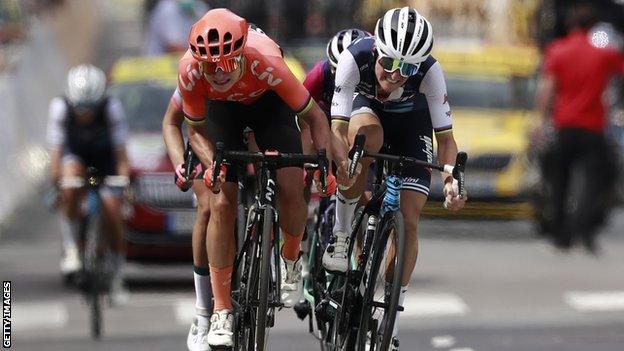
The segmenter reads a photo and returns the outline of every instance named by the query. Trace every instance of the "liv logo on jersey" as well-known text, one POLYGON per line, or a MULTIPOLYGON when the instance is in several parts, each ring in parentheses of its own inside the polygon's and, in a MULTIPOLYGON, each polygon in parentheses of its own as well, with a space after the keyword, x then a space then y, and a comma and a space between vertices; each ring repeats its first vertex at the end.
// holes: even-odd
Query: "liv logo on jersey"
POLYGON ((191 91, 195 85, 197 80, 202 76, 198 69, 192 68, 192 65, 188 64, 186 68, 187 75, 186 77, 188 81, 189 82, 185 82, 184 76, 180 75, 179 76, 179 81, 183 88, 188 91, 191 91))
POLYGON ((256 72, 256 67, 260 64, 260 60, 254 60, 251 65, 251 73, 255 76, 260 80, 266 80, 269 85, 273 87, 276 86, 282 82, 282 79, 280 78, 275 79, 272 73, 275 69, 273 67, 269 67, 265 68, 265 70, 260 73, 256 72))

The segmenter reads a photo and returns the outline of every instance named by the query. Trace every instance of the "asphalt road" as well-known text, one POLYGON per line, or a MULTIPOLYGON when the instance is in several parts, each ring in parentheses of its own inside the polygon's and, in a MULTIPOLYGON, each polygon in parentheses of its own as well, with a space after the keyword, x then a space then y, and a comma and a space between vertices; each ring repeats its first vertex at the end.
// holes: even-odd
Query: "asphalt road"
MULTIPOLYGON (((622 271, 624 264, 624 212, 620 211, 602 236, 603 253, 596 258, 581 251, 561 254, 533 237, 531 223, 523 221, 469 221, 423 220, 420 263, 412 280, 401 323, 401 350, 497 351, 501 350, 622 351, 624 346, 624 282, 622 271)), ((11 221, 3 227, 0 239, 0 278, 12 281, 13 350, 184 350, 186 334, 192 317, 194 302, 191 266, 146 266, 131 264, 128 269, 131 300, 126 306, 106 310, 104 339, 98 342, 89 340, 87 311, 79 294, 61 284, 58 271, 60 244, 57 219, 35 200, 18 211, 11 221)), ((291 311, 285 310, 279 313, 276 327, 270 334, 270 350, 319 350, 315 339, 306 332, 307 323, 298 321, 291 311)))

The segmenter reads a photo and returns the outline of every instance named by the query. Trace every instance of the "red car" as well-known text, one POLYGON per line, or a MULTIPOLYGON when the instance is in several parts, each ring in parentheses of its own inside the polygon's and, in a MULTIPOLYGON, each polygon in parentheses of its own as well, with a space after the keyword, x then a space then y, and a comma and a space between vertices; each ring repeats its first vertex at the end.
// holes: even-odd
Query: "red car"
POLYGON ((130 130, 130 134, 127 146, 132 172, 132 180, 130 192, 130 203, 126 215, 127 234, 126 236, 128 260, 151 261, 192 261, 191 234, 195 219, 196 199, 193 191, 181 192, 174 183, 173 168, 166 153, 162 135, 161 123, 170 98, 175 88, 177 73, 177 58, 168 56, 153 58, 137 58, 121 59, 115 64, 110 73, 112 85, 110 89, 111 93, 119 98, 124 106, 130 130))

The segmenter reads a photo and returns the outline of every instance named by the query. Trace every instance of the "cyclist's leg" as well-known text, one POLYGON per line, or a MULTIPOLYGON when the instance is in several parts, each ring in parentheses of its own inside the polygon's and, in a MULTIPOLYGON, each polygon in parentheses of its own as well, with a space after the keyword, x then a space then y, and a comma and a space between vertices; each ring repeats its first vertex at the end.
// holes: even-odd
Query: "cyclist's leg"
MULTIPOLYGON (((300 279, 301 272, 300 245, 305 227, 307 215, 307 207, 304 197, 303 169, 299 166, 295 167, 285 165, 276 171, 277 193, 277 205, 279 212, 280 227, 283 232, 283 240, 282 255, 285 265, 285 273, 282 277, 282 301, 289 308, 297 302, 301 294, 300 279)), ((274 93, 266 93, 249 112, 255 117, 251 123, 261 150, 277 150, 284 153, 302 153, 301 135, 297 126, 295 113, 274 93)))
POLYGON ((208 190, 202 182, 196 181, 193 185, 193 189, 197 198, 197 214, 193 229, 192 238, 193 259, 194 267, 194 283, 196 295, 196 318, 200 327, 207 327, 209 322, 209 317, 212 310, 212 295, 209 271, 207 251, 207 228, 210 212, 210 208, 208 190))
MULTIPOLYGON (((82 197, 85 193, 79 189, 61 189, 62 206, 61 211, 61 231, 63 242, 63 250, 61 262, 60 261, 61 272, 66 275, 77 272, 80 268, 80 257, 79 252, 78 237, 80 222, 82 215, 80 207, 82 197)), ((61 177, 84 177, 86 170, 81 160, 78 156, 71 154, 65 154, 62 159, 61 177)))
MULTIPOLYGON (((348 241, 355 210, 365 187, 368 172, 372 160, 363 157, 361 172, 351 188, 337 191, 336 213, 333 231, 334 235, 323 256, 323 265, 328 271, 343 272, 347 270, 348 264, 347 250, 349 245, 348 241)), ((383 138, 384 132, 371 101, 363 96, 359 95, 354 99, 352 116, 349 122, 348 137, 351 144, 357 134, 364 134, 366 138, 364 149, 373 152, 378 152, 383 144, 383 138)))
POLYGON ((210 217, 207 228, 207 248, 210 271, 212 290, 214 297, 214 311, 227 310, 232 310, 232 305, 230 294, 230 283, 233 263, 235 256, 236 246, 234 238, 234 228, 236 216, 237 198, 237 183, 230 181, 226 181, 223 185, 219 194, 209 194, 210 198, 210 217))
MULTIPOLYGON (((206 241, 213 297, 214 297, 213 312, 211 319, 211 327, 207 337, 208 343, 214 347, 232 346, 232 323, 231 279, 236 249, 236 241, 234 235, 235 222, 237 213, 237 194, 238 188, 236 167, 229 167, 226 176, 226 181, 217 195, 208 190, 210 213, 208 221, 206 241)), ((245 150, 242 138, 246 116, 244 106, 238 103, 218 101, 208 101, 207 108, 206 128, 212 143, 223 142, 226 150, 245 150)))
MULTIPOLYGON (((405 235, 405 250, 404 261, 399 298, 399 305, 403 305, 411 276, 416 264, 418 253, 418 227, 420 216, 428 197, 431 178, 431 172, 423 167, 410 165, 403 168, 403 184, 401 194, 401 210, 403 214, 405 235)), ((385 141, 389 144, 391 154, 406 156, 429 162, 433 162, 433 151, 431 119, 427 110, 417 110, 399 113, 382 112, 380 117, 386 136, 385 141)), ((393 336, 396 337, 398 332, 399 311, 394 325, 393 336)), ((390 282, 392 277, 392 267, 388 267, 385 281, 390 282)))

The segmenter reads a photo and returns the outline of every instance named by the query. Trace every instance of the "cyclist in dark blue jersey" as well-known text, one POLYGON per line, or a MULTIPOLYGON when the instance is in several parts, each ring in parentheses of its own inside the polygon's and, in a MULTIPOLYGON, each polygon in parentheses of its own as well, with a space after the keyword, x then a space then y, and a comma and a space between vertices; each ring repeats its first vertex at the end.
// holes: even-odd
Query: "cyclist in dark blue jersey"
MULTIPOLYGON (((389 153, 417 158, 431 163, 434 157, 432 137, 435 131, 438 163, 454 165, 457 152, 457 146, 452 133, 452 118, 441 64, 430 55, 433 45, 432 25, 412 7, 390 9, 377 23, 374 37, 360 39, 340 54, 336 71, 335 86, 331 107, 332 128, 336 158, 343 161, 357 133, 366 134, 365 150, 378 153, 384 143, 389 146, 389 153)), ((421 167, 411 166, 404 169, 404 182, 401 194, 401 208, 405 221, 406 247, 405 263, 399 304, 402 305, 416 260, 418 250, 417 231, 420 214, 427 200, 431 178, 431 170, 421 167)), ((346 272, 348 261, 347 252, 354 209, 363 191, 367 172, 371 161, 364 159, 362 170, 352 187, 338 191, 334 236, 323 257, 323 264, 327 270, 335 272, 346 272)), ((466 199, 459 196, 456 183, 451 175, 444 173, 441 178, 444 183, 445 209, 458 210, 463 207, 466 199)), ((340 182, 345 177, 348 162, 339 163, 337 176, 340 182)), ((394 331, 393 349, 398 349, 398 319, 394 331)))

